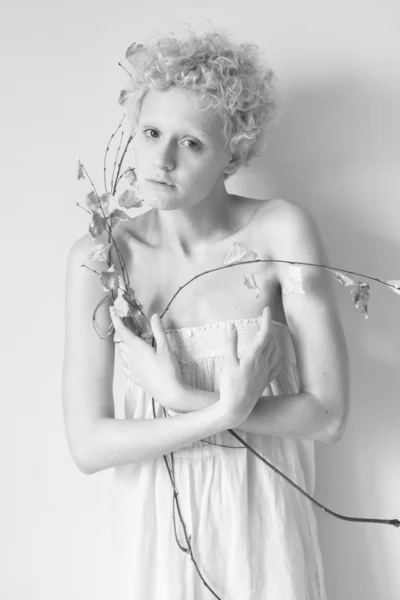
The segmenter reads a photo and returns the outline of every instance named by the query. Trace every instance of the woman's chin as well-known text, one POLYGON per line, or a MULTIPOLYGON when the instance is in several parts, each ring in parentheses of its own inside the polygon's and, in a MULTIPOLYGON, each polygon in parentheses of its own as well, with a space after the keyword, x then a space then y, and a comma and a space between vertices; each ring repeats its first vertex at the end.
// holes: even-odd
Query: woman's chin
POLYGON ((147 193, 144 201, 149 207, 154 208, 161 210, 173 210, 183 208, 179 205, 179 201, 172 197, 166 197, 168 196, 163 197, 160 195, 155 194, 147 193))

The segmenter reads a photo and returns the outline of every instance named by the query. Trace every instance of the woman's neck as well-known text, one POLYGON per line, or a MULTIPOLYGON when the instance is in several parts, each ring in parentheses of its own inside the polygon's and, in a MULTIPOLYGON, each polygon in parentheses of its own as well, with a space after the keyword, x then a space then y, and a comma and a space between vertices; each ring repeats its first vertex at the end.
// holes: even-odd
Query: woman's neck
POLYGON ((159 246, 164 247, 180 256, 189 256, 205 249, 208 245, 225 238, 235 231, 235 225, 238 219, 234 209, 236 196, 227 194, 218 201, 211 203, 206 200, 194 206, 182 209, 168 210, 154 209, 152 216, 153 230, 156 234, 159 246))

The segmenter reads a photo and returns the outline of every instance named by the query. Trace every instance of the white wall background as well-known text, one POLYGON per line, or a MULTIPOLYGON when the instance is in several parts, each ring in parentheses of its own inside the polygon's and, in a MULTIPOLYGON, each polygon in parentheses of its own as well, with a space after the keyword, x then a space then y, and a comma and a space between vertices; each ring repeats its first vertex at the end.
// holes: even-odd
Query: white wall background
MULTIPOLYGON (((106 516, 112 470, 86 477, 77 470, 67 449, 61 410, 61 377, 63 346, 63 309, 66 254, 73 241, 87 231, 89 216, 74 203, 83 200, 87 188, 75 179, 77 154, 101 188, 103 155, 108 139, 120 120, 119 92, 126 82, 126 74, 117 64, 133 41, 140 42, 163 25, 172 30, 175 22, 189 22, 196 28, 208 27, 205 20, 265 47, 286 101, 285 126, 272 136, 266 154, 227 182, 229 191, 261 198, 281 196, 312 210, 320 226, 332 265, 383 279, 400 279, 399 141, 400 69, 399 6, 396 0, 301 0, 249 0, 244 3, 174 0, 136 3, 123 0, 55 3, 49 1, 3 0, 1 20, 1 235, 2 253, 1 388, 0 453, 2 474, 0 556, 1 563, 0 596, 6 600, 89 600, 112 600, 107 574, 109 533, 106 516)), ((353 308, 350 289, 335 285, 352 360, 352 409, 346 433, 338 445, 316 444, 317 466, 316 499, 334 511, 350 516, 400 519, 400 296, 372 281, 368 321, 353 308)), ((400 530, 388 525, 356 523, 339 520, 316 508, 329 600, 394 600, 400 598, 400 530)))

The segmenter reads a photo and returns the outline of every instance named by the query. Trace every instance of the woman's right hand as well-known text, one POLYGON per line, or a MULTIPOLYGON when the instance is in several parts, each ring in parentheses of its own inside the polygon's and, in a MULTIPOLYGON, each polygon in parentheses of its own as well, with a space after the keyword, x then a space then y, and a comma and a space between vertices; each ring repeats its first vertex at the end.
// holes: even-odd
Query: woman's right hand
POLYGON ((237 354, 237 331, 235 327, 230 331, 226 330, 226 340, 224 350, 224 359, 219 382, 220 406, 226 416, 239 425, 248 417, 269 382, 275 378, 280 370, 281 352, 276 341, 272 323, 270 310, 267 306, 263 312, 259 330, 254 337, 240 361, 237 354))

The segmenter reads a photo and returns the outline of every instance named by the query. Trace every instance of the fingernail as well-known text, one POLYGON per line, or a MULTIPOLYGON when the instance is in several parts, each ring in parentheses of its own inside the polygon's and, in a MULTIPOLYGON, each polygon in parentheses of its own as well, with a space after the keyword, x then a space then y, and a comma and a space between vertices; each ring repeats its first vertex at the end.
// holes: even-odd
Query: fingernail
POLYGON ((227 330, 229 331, 233 331, 234 329, 234 324, 232 323, 228 323, 227 326, 227 330))

